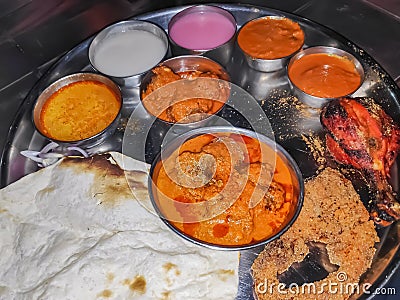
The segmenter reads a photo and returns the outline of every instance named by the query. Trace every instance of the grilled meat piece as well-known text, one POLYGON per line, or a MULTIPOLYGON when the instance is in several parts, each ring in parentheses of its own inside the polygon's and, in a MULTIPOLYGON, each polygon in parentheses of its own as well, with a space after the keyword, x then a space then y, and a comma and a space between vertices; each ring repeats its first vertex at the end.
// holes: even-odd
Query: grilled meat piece
POLYGON ((400 219, 400 205, 392 188, 388 181, 390 177, 390 169, 394 162, 400 149, 400 127, 385 113, 381 107, 366 98, 341 98, 332 101, 322 109, 321 116, 321 122, 326 131, 326 145, 333 158, 338 162, 346 165, 350 165, 361 171, 366 179, 374 189, 375 195, 371 212, 371 216, 377 224, 385 226, 400 219))

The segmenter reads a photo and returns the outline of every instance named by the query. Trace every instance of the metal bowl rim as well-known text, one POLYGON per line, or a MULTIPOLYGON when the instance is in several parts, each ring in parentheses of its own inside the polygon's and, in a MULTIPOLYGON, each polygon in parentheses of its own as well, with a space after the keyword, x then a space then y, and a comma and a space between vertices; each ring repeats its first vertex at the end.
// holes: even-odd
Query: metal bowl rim
POLYGON ((256 21, 262 19, 274 19, 281 20, 286 19, 291 21, 299 25, 300 28, 303 33, 303 41, 299 48, 295 50, 290 54, 285 56, 273 59, 268 59, 258 58, 251 55, 244 51, 240 45, 238 41, 237 43, 238 47, 243 54, 249 59, 253 61, 256 61, 260 63, 271 63, 283 61, 290 59, 292 57, 300 51, 301 51, 304 46, 305 42, 305 32, 300 23, 295 21, 290 18, 284 16, 278 15, 265 15, 267 16, 263 16, 252 19, 244 23, 238 31, 237 36, 239 37, 240 34, 243 28, 248 24, 256 21))
POLYGON ((151 70, 154 66, 140 73, 130 75, 126 76, 121 76, 111 75, 104 72, 100 70, 96 67, 91 54, 96 43, 100 43, 103 38, 102 36, 111 30, 115 27, 122 26, 120 27, 131 25, 146 25, 150 27, 156 28, 157 31, 160 32, 160 38, 166 46, 165 52, 161 60, 156 63, 156 65, 164 60, 168 53, 169 49, 169 39, 167 34, 163 28, 159 25, 155 23, 149 21, 136 19, 132 19, 128 20, 125 20, 114 23, 104 28, 97 33, 91 41, 87 49, 88 57, 90 64, 94 70, 105 76, 113 78, 120 79, 138 78, 142 76, 151 70))
POLYGON ((304 96, 309 98, 313 101, 322 101, 322 103, 326 103, 332 100, 337 98, 344 97, 354 94, 362 85, 365 79, 365 71, 363 66, 359 60, 354 56, 348 52, 340 48, 329 46, 311 46, 296 53, 289 61, 287 68, 287 76, 288 80, 293 88, 296 89, 296 92, 300 93, 304 96), (336 97, 320 97, 309 94, 304 91, 295 84, 293 82, 290 77, 290 68, 294 62, 298 60, 307 55, 311 55, 312 54, 331 54, 339 56, 345 57, 351 61, 354 65, 360 77, 360 83, 357 88, 350 92, 344 95, 336 97))
POLYGON ((148 189, 149 195, 152 205, 160 219, 175 233, 186 240, 198 245, 206 247, 211 249, 218 250, 238 251, 250 249, 257 247, 261 245, 265 245, 275 240, 285 233, 293 224, 296 220, 302 208, 304 199, 304 180, 301 171, 293 157, 279 144, 265 135, 244 128, 225 126, 211 126, 213 127, 200 128, 191 130, 170 141, 160 152, 153 161, 150 168, 148 179, 148 189), (275 147, 275 153, 284 157, 288 162, 289 167, 293 170, 299 186, 299 194, 297 198, 297 206, 292 217, 285 226, 284 226, 275 234, 265 239, 250 244, 240 245, 222 245, 203 241, 193 237, 181 231, 168 221, 164 216, 156 202, 153 192, 153 173, 160 160, 162 153, 166 151, 171 151, 170 147, 177 142, 182 140, 183 142, 200 135, 210 133, 233 133, 242 134, 256 139, 270 147, 275 147))
MULTIPOLYGON (((67 75, 58 79, 46 87, 39 95, 36 100, 32 110, 32 121, 36 130, 40 135, 49 140, 55 142, 59 144, 79 144, 89 142, 101 137, 104 133, 108 131, 111 126, 117 121, 119 120, 121 112, 123 105, 123 99, 120 87, 108 77, 101 74, 94 73, 90 72, 80 72, 67 75), (49 98, 49 97, 58 91, 62 88, 76 82, 91 80, 96 81, 96 77, 100 78, 106 81, 108 86, 112 86, 113 91, 119 91, 116 95, 118 99, 120 104, 118 112, 115 118, 108 124, 106 128, 92 136, 88 137, 84 139, 71 141, 67 141, 51 138, 42 132, 37 125, 36 119, 34 114, 39 104, 39 100, 42 95, 49 91, 56 86, 64 81, 75 78, 82 80, 76 80, 70 81, 66 84, 62 85, 50 94, 44 101, 44 104, 49 98), (94 78, 86 79, 83 77, 89 77, 94 77, 94 78)), ((103 83, 105 82, 99 81, 103 83)))
MULTIPOLYGON (((151 76, 152 70, 156 67, 163 66, 168 63, 172 61, 184 59, 189 58, 187 59, 195 58, 200 60, 207 61, 214 64, 221 69, 226 79, 217 79, 220 80, 225 81, 231 84, 231 79, 229 74, 223 66, 217 62, 207 57, 199 55, 182 55, 178 56, 174 56, 161 62, 149 71, 144 78, 142 82, 144 82, 147 76, 151 76)), ((184 126, 182 127, 194 126, 197 124, 201 125, 202 123, 206 121, 210 118, 218 114, 226 105, 229 99, 229 96, 219 110, 212 114, 210 114, 205 118, 198 121, 186 123, 172 122, 166 121, 161 119, 154 115, 149 111, 147 109, 143 103, 142 91, 145 90, 141 82, 139 90, 139 95, 140 101, 144 109, 151 115, 161 122, 170 126, 184 126)))
POLYGON ((171 19, 168 24, 168 38, 170 42, 173 46, 178 47, 188 52, 196 53, 197 54, 201 54, 221 48, 227 45, 232 42, 236 35, 237 31, 237 21, 233 14, 229 11, 221 7, 214 5, 199 4, 185 8, 174 15, 171 19), (173 40, 170 34, 173 24, 182 17, 190 13, 203 12, 209 10, 211 10, 227 17, 232 24, 234 26, 235 30, 231 37, 224 43, 212 48, 208 49, 191 49, 180 45, 173 40))

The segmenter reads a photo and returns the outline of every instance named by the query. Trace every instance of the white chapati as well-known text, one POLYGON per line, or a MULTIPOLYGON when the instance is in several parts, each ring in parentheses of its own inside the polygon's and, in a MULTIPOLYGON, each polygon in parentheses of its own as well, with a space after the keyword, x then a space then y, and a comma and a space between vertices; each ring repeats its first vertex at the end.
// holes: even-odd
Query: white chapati
POLYGON ((153 213, 148 210, 151 205, 147 193, 147 165, 116 152, 89 158, 65 158, 56 164, 24 177, 0 191, 0 299, 172 299, 234 299, 237 293, 239 253, 216 251, 192 244, 178 237, 153 213), (126 182, 127 177, 135 191, 132 195, 126 182), (126 178, 120 166, 129 171, 126 178))

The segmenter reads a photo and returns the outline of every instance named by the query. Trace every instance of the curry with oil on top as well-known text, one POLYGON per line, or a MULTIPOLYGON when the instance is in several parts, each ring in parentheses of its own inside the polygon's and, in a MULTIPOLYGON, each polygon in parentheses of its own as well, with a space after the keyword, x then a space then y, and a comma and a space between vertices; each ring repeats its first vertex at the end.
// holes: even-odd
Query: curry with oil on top
POLYGON ((198 136, 183 143, 176 155, 172 155, 159 163, 157 172, 153 179, 157 187, 157 197, 158 205, 166 218, 179 230, 194 238, 208 243, 222 245, 246 245, 265 239, 274 234, 283 226, 291 211, 293 194, 293 186, 288 168, 272 149, 253 138, 237 134, 228 133, 219 135, 205 134, 198 136))

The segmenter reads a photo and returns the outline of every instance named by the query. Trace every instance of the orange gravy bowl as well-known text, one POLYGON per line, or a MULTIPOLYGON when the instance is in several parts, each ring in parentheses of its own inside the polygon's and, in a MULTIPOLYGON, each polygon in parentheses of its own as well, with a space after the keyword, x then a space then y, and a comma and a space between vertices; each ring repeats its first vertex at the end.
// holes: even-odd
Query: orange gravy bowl
POLYGON ((354 63, 345 57, 335 54, 321 53, 307 54, 293 62, 288 70, 288 75, 293 84, 295 85, 304 92, 315 97, 328 98, 334 98, 347 95, 357 90, 361 83, 362 79, 354 63))
POLYGON ((291 55, 300 49, 304 43, 304 33, 299 24, 289 19, 281 17, 270 16, 253 20, 245 24, 240 30, 237 38, 239 47, 248 55, 254 58, 271 60, 286 57, 291 55))
POLYGON ((101 132, 109 126, 117 116, 121 107, 121 102, 120 98, 112 89, 102 82, 91 80, 74 82, 62 87, 51 95, 42 106, 37 124, 38 129, 42 134, 51 139, 59 141, 68 142, 83 140, 93 136, 101 132))
POLYGON ((216 135, 211 133, 199 135, 184 142, 174 154, 165 159, 158 162, 155 168, 153 182, 157 190, 152 192, 163 217, 179 231, 192 238, 213 245, 233 246, 250 245, 264 240, 277 234, 288 222, 293 217, 293 213, 298 204, 298 197, 297 185, 294 181, 293 172, 274 149, 268 147, 254 138, 242 134, 232 133, 220 133, 216 135))

